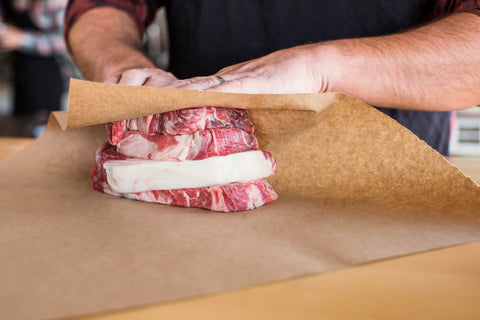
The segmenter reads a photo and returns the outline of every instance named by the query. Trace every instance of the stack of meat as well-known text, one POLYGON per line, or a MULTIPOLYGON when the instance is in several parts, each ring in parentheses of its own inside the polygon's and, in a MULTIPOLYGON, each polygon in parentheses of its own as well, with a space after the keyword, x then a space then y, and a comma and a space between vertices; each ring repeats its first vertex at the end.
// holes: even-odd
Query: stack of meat
POLYGON ((202 107, 168 112, 139 118, 108 123, 107 130, 109 141, 98 149, 96 155, 97 166, 92 169, 91 175, 94 189, 110 194, 127 198, 176 206, 205 208, 214 211, 233 212, 253 209, 275 200, 279 197, 265 179, 276 171, 275 159, 267 152, 258 150, 258 142, 253 134, 254 128, 245 110, 224 108, 202 107))

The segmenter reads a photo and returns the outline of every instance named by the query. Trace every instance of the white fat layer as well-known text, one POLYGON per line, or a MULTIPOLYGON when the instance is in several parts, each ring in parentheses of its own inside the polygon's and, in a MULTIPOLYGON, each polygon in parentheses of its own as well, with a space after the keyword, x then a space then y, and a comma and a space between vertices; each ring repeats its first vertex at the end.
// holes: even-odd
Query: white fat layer
POLYGON ((240 153, 236 153, 225 156, 211 157, 203 160, 176 162, 178 161, 165 161, 134 159, 108 161, 104 163, 108 183, 114 192, 123 193, 131 193, 155 190, 162 190, 186 188, 198 188, 237 182, 254 180, 267 177, 273 174, 275 169, 271 159, 267 159, 261 151, 248 151, 240 153))

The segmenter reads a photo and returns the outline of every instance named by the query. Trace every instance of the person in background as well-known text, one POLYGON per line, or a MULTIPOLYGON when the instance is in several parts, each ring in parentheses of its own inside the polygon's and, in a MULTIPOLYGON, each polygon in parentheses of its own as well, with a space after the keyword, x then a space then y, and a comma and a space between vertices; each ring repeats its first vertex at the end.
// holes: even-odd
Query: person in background
POLYGON ((24 135, 31 136, 39 136, 50 112, 64 108, 64 101, 70 69, 68 53, 62 32, 65 11, 68 0, 2 0, 3 14, 3 22, 0 26, 0 47, 3 52, 10 52, 13 56, 14 115, 20 117, 31 119, 27 124, 24 135))
POLYGON ((346 93, 373 105, 402 124, 442 154, 447 155, 450 130, 450 111, 474 106, 480 102, 480 0, 373 0, 365 1, 343 0, 256 0, 248 1, 226 0, 172 0, 168 1, 84 0, 71 0, 66 14, 65 35, 77 65, 87 79, 132 85, 163 86, 186 89, 246 93, 305 93, 333 91, 346 93), (166 8, 170 41, 170 64, 167 71, 158 69, 141 51, 141 36, 160 5, 166 8))

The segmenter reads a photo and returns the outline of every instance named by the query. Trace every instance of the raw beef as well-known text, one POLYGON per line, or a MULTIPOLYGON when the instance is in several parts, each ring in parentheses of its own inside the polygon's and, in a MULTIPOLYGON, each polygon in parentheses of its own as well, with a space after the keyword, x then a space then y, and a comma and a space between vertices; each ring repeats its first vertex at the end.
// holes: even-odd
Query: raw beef
POLYGON ((151 134, 150 135, 136 131, 128 131, 117 144, 117 151, 122 154, 133 157, 146 159, 172 161, 199 160, 215 156, 223 156, 235 153, 258 149, 258 143, 254 135, 239 129, 209 129, 197 131, 193 133, 179 135, 151 134))
POLYGON ((277 194, 264 178, 275 172, 277 163, 268 152, 258 151, 258 142, 253 134, 254 128, 248 117, 247 110, 211 107, 201 107, 168 112, 127 120, 114 122, 107 125, 108 142, 97 150, 96 159, 97 165, 90 171, 94 189, 116 196, 143 201, 185 207, 197 207, 214 211, 233 212, 255 209, 278 198, 277 194))
POLYGON ((229 212, 236 212, 254 209, 275 200, 279 197, 265 179, 260 179, 244 182, 236 182, 199 188, 186 188, 166 190, 152 190, 134 193, 122 193, 114 192, 107 182, 105 169, 103 168, 103 164, 108 161, 121 160, 127 160, 132 158, 120 154, 116 151, 116 147, 106 143, 97 150, 96 157, 97 165, 91 170, 91 177, 94 189, 109 194, 130 199, 176 206, 187 207, 195 207, 202 208, 214 211, 229 212))
POLYGON ((208 107, 185 109, 158 114, 132 119, 113 122, 107 125, 107 132, 110 143, 114 145, 123 139, 124 135, 129 131, 137 131, 147 134, 154 134, 158 133, 170 135, 174 135, 192 133, 199 130, 222 128, 235 128, 240 129, 248 133, 253 133, 254 129, 253 125, 250 121, 246 110, 239 109, 208 107))
POLYGON ((113 192, 105 180, 101 172, 95 167, 92 171, 91 177, 94 183, 94 188, 105 193, 125 198, 174 206, 203 208, 214 211, 227 212, 234 212, 250 210, 257 208, 278 199, 278 196, 271 186, 263 179, 246 182, 238 182, 222 185, 211 186, 202 188, 174 189, 175 190, 157 190, 134 193, 117 193, 113 192))
POLYGON ((116 160, 124 160, 130 158, 120 154, 116 151, 116 147, 107 143, 106 143, 96 150, 96 166, 92 169, 91 174, 94 189, 101 191, 103 191, 104 187, 103 183, 107 180, 106 177, 106 173, 102 165, 107 161, 116 160))
POLYGON ((149 160, 127 157, 123 158, 114 150, 114 146, 107 144, 97 151, 97 166, 103 175, 103 179, 107 181, 113 191, 120 193, 140 192, 154 190, 189 188, 197 188, 230 183, 234 182, 255 180, 268 177, 276 171, 276 162, 269 153, 262 151, 250 151, 232 154, 225 156, 211 157, 201 160, 180 162, 149 160))

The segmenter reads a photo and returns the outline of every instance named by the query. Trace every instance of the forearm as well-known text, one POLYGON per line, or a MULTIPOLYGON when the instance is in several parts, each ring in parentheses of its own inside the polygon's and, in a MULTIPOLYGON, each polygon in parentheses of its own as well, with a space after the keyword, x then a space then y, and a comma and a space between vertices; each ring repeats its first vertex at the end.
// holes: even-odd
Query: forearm
POLYGON ((103 81, 126 70, 136 68, 155 68, 154 64, 141 52, 141 42, 137 27, 131 18, 124 12, 120 10, 108 7, 101 7, 87 11, 74 23, 67 36, 67 40, 73 57, 78 67, 86 79, 97 81, 103 81))
MULTIPOLYGON (((422 27, 406 32, 389 36, 333 41, 319 46, 316 53, 321 54, 327 50, 331 53, 332 62, 335 66, 333 75, 327 78, 326 90, 331 91, 341 91, 356 97, 372 105, 406 109, 429 110, 450 110, 470 107, 480 103, 480 91, 478 85, 480 81, 480 17, 467 13, 459 13, 422 27)), ((317 73, 323 73, 320 68, 317 73)))

